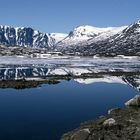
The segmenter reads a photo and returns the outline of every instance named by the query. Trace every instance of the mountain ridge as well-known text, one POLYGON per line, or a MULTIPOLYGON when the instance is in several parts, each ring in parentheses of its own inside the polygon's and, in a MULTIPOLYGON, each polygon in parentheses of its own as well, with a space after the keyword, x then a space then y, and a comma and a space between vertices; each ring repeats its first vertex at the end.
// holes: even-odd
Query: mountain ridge
POLYGON ((41 48, 45 48, 53 46, 53 45, 59 41, 60 41, 57 34, 59 34, 60 38, 63 38, 67 36, 67 34, 57 33, 43 33, 38 30, 34 30, 33 28, 29 27, 16 27, 0 25, 0 44, 2 45, 13 46, 26 47, 41 48))
POLYGON ((98 55, 112 56, 128 54, 129 55, 140 55, 140 20, 137 21, 127 26, 117 27, 111 27, 101 28, 88 25, 79 26, 70 31, 68 35, 67 34, 59 33, 43 33, 37 30, 35 30, 29 27, 16 27, 16 28, 9 26, 4 26, 0 25, 0 45, 25 47, 36 48, 40 49, 44 48, 49 51, 59 51, 63 53, 64 54, 70 54, 77 55, 77 54, 85 56, 98 55))

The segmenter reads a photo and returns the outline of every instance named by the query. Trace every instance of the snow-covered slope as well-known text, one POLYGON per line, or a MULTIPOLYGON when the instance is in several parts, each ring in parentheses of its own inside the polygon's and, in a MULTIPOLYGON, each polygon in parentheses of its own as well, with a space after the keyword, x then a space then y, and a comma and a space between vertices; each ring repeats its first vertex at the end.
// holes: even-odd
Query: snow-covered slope
MULTIPOLYGON (((127 55, 132 55, 130 56, 140 55, 140 20, 128 26, 112 28, 106 28, 111 30, 106 30, 102 32, 102 30, 100 33, 100 30, 96 30, 96 32, 93 37, 83 41, 75 39, 72 39, 74 38, 78 38, 78 37, 72 34, 72 38, 71 39, 70 36, 66 41, 66 39, 63 41, 62 42, 58 48, 58 50, 63 52, 64 53, 69 53, 75 55, 91 56, 95 55, 104 56, 108 56, 127 55)), ((79 39, 81 38, 80 36, 79 39)))
POLYGON ((80 26, 76 28, 72 31, 69 34, 65 39, 61 41, 56 45, 64 47, 62 46, 65 46, 78 45, 82 43, 83 45, 91 41, 90 40, 93 42, 94 41, 103 40, 115 35, 116 34, 120 32, 126 28, 128 26, 118 27, 114 27, 100 28, 87 25, 83 26, 80 26))
POLYGON ((55 44, 56 44, 64 39, 68 36, 68 34, 60 33, 50 33, 48 34, 49 38, 49 46, 55 46, 55 44))
POLYGON ((49 33, 49 36, 54 39, 56 43, 57 43, 62 40, 68 36, 68 34, 60 33, 49 33))
POLYGON ((96 53, 106 54, 121 55, 140 55, 140 20, 130 25, 122 31, 119 33, 111 37, 110 38, 103 41, 101 41, 97 43, 90 44, 90 48, 91 47, 95 48, 96 45, 100 46, 100 49, 96 49, 96 53))
POLYGON ((108 31, 103 32, 94 38, 92 38, 92 39, 88 41, 88 43, 92 42, 101 41, 109 38, 117 34, 121 33, 121 31, 122 31, 128 27, 129 26, 124 26, 120 27, 110 27, 110 30, 106 30, 108 31))

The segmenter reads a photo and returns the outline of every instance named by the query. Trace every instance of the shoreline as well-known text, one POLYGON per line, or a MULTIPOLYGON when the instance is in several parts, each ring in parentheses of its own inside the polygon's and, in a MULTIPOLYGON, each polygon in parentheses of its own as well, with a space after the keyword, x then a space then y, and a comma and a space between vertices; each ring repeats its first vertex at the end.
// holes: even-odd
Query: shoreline
POLYGON ((140 113, 139 102, 140 96, 135 96, 134 98, 125 103, 126 107, 127 108, 122 109, 120 108, 112 109, 108 111, 107 115, 103 116, 100 117, 94 120, 88 121, 80 124, 80 127, 65 134, 61 137, 61 140, 121 140, 119 139, 126 140, 139 140, 140 138, 140 113))

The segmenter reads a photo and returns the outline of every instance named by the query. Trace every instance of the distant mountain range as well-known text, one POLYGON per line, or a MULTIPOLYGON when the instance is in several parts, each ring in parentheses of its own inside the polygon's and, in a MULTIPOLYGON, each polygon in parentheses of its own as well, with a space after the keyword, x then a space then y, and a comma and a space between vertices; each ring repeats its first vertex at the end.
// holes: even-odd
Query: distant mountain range
POLYGON ((140 20, 128 26, 119 27, 115 27, 99 28, 91 26, 86 25, 84 26, 80 26, 76 28, 68 34, 56 33, 42 33, 38 31, 31 28, 22 27, 16 28, 8 26, 0 26, 0 45, 10 46, 11 47, 15 46, 33 48, 45 48, 46 50, 53 51, 59 51, 65 54, 82 55, 86 56, 101 55, 106 56, 127 55, 140 55, 140 20))
POLYGON ((10 46, 28 47, 39 48, 47 48, 53 46, 58 42, 60 41, 67 36, 67 34, 55 33, 42 33, 29 27, 16 27, 16 28, 8 26, 2 26, 1 24, 0 29, 0 44, 10 46))

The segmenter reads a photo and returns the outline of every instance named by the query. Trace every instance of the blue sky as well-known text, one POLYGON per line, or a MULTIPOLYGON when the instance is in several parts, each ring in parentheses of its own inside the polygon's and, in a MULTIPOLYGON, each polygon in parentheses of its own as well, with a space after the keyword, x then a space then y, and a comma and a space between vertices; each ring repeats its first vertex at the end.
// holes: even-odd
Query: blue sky
POLYGON ((140 0, 0 0, 0 24, 5 25, 17 26, 21 26, 32 27, 39 30, 43 32, 68 32, 77 26, 86 24, 100 27, 113 26, 117 26, 126 25, 140 19, 140 0))

